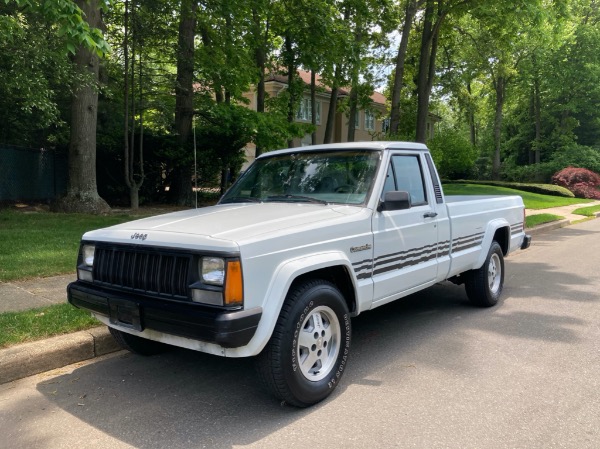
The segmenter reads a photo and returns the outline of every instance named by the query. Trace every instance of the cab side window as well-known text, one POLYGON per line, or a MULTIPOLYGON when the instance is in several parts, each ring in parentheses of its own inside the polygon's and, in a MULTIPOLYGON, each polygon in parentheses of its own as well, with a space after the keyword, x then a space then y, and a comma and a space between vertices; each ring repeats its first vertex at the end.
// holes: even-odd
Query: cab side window
POLYGON ((392 161, 393 171, 395 175, 396 190, 403 191, 407 191, 410 195, 412 205, 415 206, 427 204, 427 200, 422 170, 419 157, 415 155, 398 155, 392 157, 392 161))

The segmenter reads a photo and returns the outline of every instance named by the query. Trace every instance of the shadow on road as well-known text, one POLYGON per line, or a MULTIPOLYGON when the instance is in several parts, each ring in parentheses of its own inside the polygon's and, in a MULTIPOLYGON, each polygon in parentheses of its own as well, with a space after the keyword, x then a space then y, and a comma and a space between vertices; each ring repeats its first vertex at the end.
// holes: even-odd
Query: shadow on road
MULTIPOLYGON (((178 448, 199 447, 218 448, 247 445, 279 432, 284 432, 286 425, 314 414, 326 414, 333 401, 342 400, 346 389, 353 385, 378 386, 385 382, 401 383, 419 367, 456 371, 458 375, 471 369, 470 350, 465 350, 465 345, 473 344, 474 336, 502 334, 524 339, 553 339, 563 342, 577 342, 569 327, 581 324, 571 318, 517 311, 504 313, 502 306, 490 309, 479 309, 469 306, 463 288, 444 282, 427 290, 362 315, 353 320, 353 351, 351 361, 342 383, 330 399, 307 410, 300 410, 281 404, 263 392, 254 373, 251 359, 226 359, 184 350, 179 350, 149 358, 123 353, 80 367, 69 373, 38 384, 38 389, 47 400, 111 437, 138 448, 178 448)), ((519 300, 519 287, 515 284, 506 301, 519 300)), ((20 446, 26 445, 27 434, 20 433, 20 446)), ((568 283, 578 281, 574 278, 555 282, 568 283)), ((26 408, 30 414, 32 409, 30 403, 26 408)))

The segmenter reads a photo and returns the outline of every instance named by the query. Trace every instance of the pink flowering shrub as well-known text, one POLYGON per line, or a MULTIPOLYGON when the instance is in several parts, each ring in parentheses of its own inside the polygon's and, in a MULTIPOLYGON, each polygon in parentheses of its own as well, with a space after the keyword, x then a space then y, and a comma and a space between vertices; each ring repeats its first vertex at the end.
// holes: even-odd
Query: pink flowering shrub
POLYGON ((565 187, 571 191, 576 197, 581 198, 600 199, 600 175, 587 169, 572 167, 568 167, 552 175, 552 183, 565 187))

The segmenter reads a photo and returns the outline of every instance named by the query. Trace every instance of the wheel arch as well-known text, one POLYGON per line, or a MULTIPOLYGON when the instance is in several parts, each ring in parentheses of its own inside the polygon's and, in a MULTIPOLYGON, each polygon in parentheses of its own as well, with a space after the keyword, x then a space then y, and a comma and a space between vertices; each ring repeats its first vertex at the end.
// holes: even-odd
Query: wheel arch
POLYGON ((299 275, 293 280, 288 292, 293 289, 297 285, 308 280, 321 279, 330 282, 338 288, 344 298, 351 316, 355 314, 357 309, 356 292, 353 280, 346 266, 342 265, 333 265, 328 267, 318 269, 299 275))
POLYGON ((253 355, 260 353, 270 339, 273 332, 284 302, 290 290, 300 283, 313 279, 320 279, 330 282, 338 288, 345 300, 351 315, 355 314, 357 309, 357 281, 353 275, 352 265, 343 252, 328 252, 303 257, 283 262, 275 271, 266 290, 265 298, 262 305, 263 314, 255 335, 246 348, 246 353, 253 355))
POLYGON ((510 246, 510 228, 507 223, 507 225, 499 228, 495 232, 492 241, 497 241, 500 246, 505 257, 508 254, 510 246))
POLYGON ((478 269, 483 265, 486 259, 488 251, 494 241, 498 242, 502 250, 503 255, 506 256, 510 249, 510 223, 504 219, 497 219, 488 223, 482 240, 480 253, 478 258, 472 269, 478 269))

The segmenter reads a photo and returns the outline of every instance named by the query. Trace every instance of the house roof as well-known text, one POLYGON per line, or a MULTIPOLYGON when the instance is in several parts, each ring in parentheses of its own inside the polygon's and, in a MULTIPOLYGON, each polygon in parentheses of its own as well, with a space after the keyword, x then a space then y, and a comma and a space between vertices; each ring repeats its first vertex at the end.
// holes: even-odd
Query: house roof
MULTIPOLYGON (((288 79, 286 75, 276 74, 270 74, 265 80, 266 82, 275 81, 287 85, 288 79)), ((381 93, 374 91, 370 97, 373 102, 377 104, 384 105, 386 104, 386 97, 381 93)), ((305 84, 310 85, 311 81, 311 71, 298 70, 297 73, 305 84)), ((331 93, 331 88, 325 85, 322 81, 322 77, 317 73, 315 77, 317 87, 324 88, 325 92, 331 93)), ((340 88, 338 92, 340 95, 345 96, 349 95, 349 88, 340 88)))

